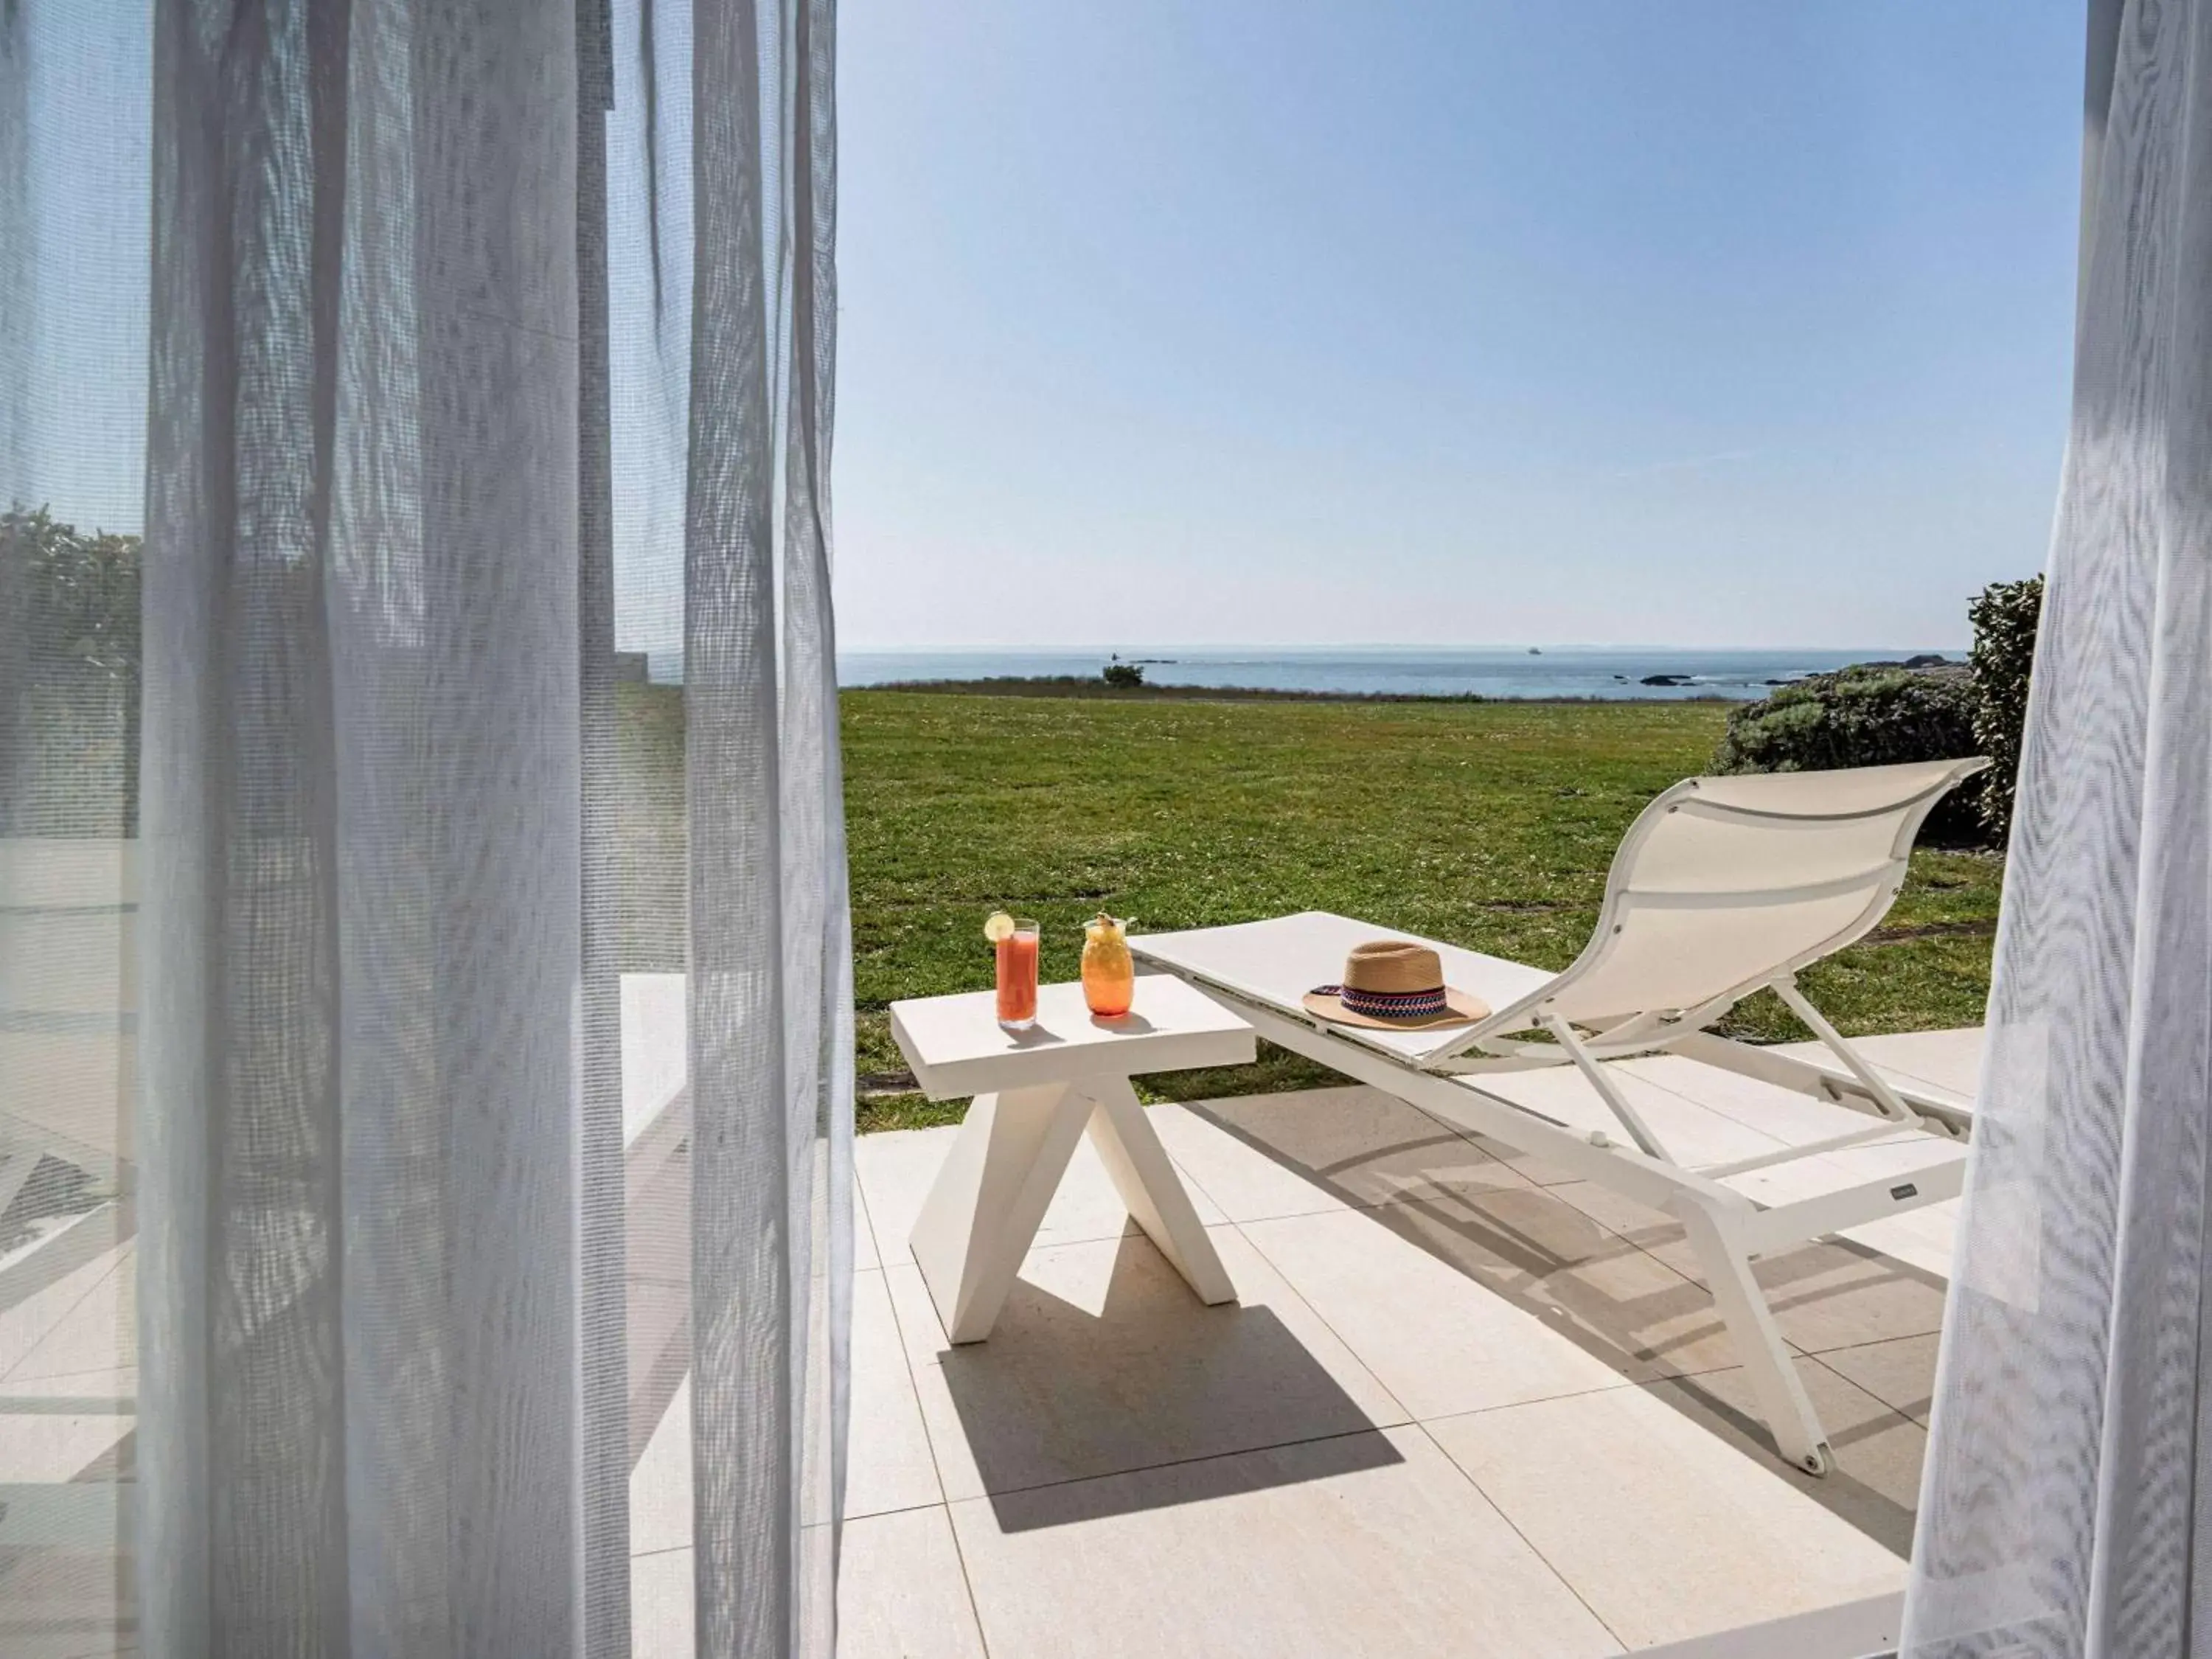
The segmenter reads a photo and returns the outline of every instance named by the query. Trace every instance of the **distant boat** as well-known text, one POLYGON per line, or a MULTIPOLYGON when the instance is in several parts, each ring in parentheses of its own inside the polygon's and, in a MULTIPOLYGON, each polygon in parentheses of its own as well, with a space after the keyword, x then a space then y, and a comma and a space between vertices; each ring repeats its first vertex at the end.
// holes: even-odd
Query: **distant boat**
POLYGON ((1536 647, 1528 647, 1528 654, 1534 655, 1542 655, 1541 650, 1536 647))

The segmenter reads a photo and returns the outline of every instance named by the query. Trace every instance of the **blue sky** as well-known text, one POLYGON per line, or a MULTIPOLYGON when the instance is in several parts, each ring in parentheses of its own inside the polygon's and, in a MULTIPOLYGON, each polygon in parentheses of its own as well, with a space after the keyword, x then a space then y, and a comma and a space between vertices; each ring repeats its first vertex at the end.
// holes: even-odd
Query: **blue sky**
POLYGON ((28 211, 34 234, 28 318, 0 319, 28 343, 26 387, 0 386, 0 400, 23 400, 21 432, 0 432, 0 496, 50 504, 59 517, 83 526, 136 533, 143 521, 147 386, 147 295, 149 234, 150 119, 141 106, 151 76, 151 0, 101 0, 76 10, 48 3, 27 7, 30 58, 28 211))
POLYGON ((1970 592, 2041 564, 2064 436, 2072 324, 2082 22, 2079 0, 973 0, 923 7, 868 0, 841 15, 841 366, 836 480, 842 641, 850 648, 1124 643, 1557 642, 1846 646, 1960 643, 1970 592))
MULTIPOLYGON (((2081 0, 847 0, 841 20, 841 367, 836 481, 841 640, 848 648, 1343 643, 1954 646, 1970 592, 2041 563, 2065 431, 2078 187, 2081 0)), ((40 224, 38 352, 24 493, 82 522, 136 529, 143 482, 146 130, 111 112, 149 74, 145 0, 113 0, 100 32, 35 5, 33 217, 40 224)), ((628 337, 617 404, 632 498, 679 477, 637 462, 681 455, 682 413, 628 337)), ((624 645, 670 643, 679 520, 625 521, 624 645)), ((627 293, 644 281, 636 204, 617 201, 612 264, 627 293)), ((635 69, 627 0, 620 61, 635 69)))

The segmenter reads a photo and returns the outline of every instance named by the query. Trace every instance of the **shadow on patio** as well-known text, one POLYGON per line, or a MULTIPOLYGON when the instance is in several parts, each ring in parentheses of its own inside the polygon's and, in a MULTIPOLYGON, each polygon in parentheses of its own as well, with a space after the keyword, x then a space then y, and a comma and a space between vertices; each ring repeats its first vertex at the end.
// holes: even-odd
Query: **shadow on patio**
POLYGON ((1098 1308, 1019 1280, 988 1341, 939 1351, 939 1365, 963 1438, 1002 1528, 1011 1531, 1060 1524, 1389 1466, 1402 1461, 1370 1417, 1268 1306, 1200 1306, 1147 1239, 1125 1235, 1115 1245, 1098 1308), (1172 1483, 1105 1480, 1089 1476, 1185 1465, 1172 1483), (1224 1454, 1296 1445, 1307 1449, 1297 1460, 1229 1460, 1224 1454))
POLYGON ((1896 1554, 1909 1555, 1946 1281, 1934 1273, 1843 1237, 1802 1244, 1761 1260, 1754 1267, 1829 1433, 1837 1467, 1823 1480, 1781 1463, 1680 1223, 1585 1182, 1549 1178, 1551 1171, 1498 1161, 1470 1172, 1465 1139, 1395 1102, 1393 1130, 1349 1156, 1296 1097, 1249 1097, 1184 1108, 1194 1116, 1474 1281, 1725 1441, 1896 1554), (1432 1180, 1407 1176, 1425 1158, 1440 1174, 1432 1180))

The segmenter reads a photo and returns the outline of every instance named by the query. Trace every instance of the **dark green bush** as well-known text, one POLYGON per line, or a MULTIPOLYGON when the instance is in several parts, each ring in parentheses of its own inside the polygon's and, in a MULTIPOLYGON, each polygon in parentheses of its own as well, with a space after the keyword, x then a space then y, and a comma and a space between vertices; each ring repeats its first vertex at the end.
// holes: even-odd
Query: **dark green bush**
POLYGON ((2039 575, 2024 580, 1990 584, 1969 605, 1969 617, 1976 634, 1970 658, 1977 702, 1973 727, 1979 751, 1990 757, 1993 764, 1984 778, 1978 802, 1982 820, 1991 839, 2002 845, 2008 834, 2028 695, 2029 680, 2043 597, 2043 579, 2039 575))
POLYGON ((139 660, 140 538, 97 531, 88 533, 52 519, 46 508, 27 509, 20 505, 0 515, 0 563, 21 574, 26 598, 40 621, 33 635, 69 658, 118 679, 136 678, 139 660))
POLYGON ((1143 684, 1143 670, 1139 665, 1116 662, 1109 665, 1103 670, 1103 678, 1108 685, 1121 688, 1134 688, 1143 684))
MULTIPOLYGON (((1966 674, 1863 665, 1815 676, 1778 689, 1769 697, 1734 709, 1711 764, 1718 774, 1820 770, 1968 757, 1978 752, 1974 726, 1976 703, 1972 679, 1966 674)), ((1984 837, 1972 780, 1941 799, 1923 829, 1923 838, 1941 845, 1973 844, 1984 837)))
POLYGON ((15 786, 9 799, 0 800, 0 834, 132 835, 136 833, 140 670, 140 540, 135 536, 84 531, 19 503, 0 513, 0 606, 27 620, 22 633, 31 649, 0 687, 0 767, 15 786))

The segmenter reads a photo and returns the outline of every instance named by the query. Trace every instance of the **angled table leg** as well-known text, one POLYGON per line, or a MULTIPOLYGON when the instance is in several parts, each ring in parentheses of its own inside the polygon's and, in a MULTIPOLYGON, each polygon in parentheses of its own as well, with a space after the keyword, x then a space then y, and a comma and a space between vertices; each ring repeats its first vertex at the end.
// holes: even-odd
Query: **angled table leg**
POLYGON ((915 1225, 909 1242, 951 1341, 958 1344, 980 1340, 989 1334, 1093 1109, 1090 1100, 1062 1083, 976 1096, 915 1225))
POLYGON ((1236 1291, 1204 1226, 1200 1224, 1188 1194, 1127 1078, 1091 1079, 1079 1085, 1095 1103, 1088 1125, 1089 1135, 1131 1214, 1206 1304, 1212 1305, 1235 1301, 1236 1291))

